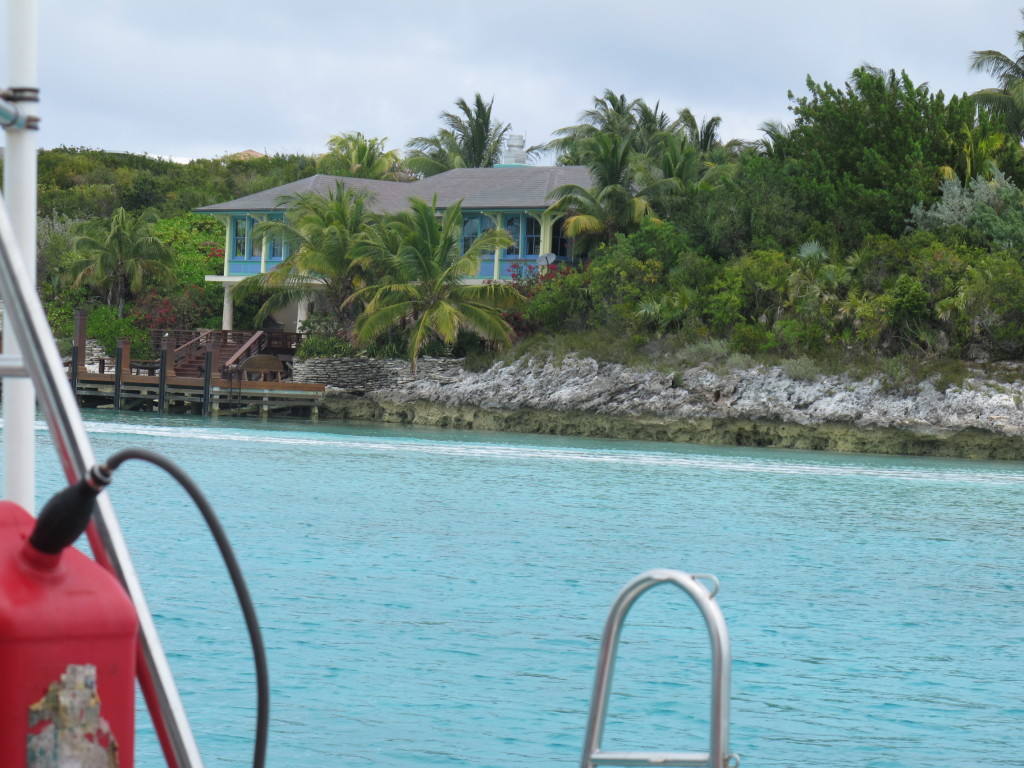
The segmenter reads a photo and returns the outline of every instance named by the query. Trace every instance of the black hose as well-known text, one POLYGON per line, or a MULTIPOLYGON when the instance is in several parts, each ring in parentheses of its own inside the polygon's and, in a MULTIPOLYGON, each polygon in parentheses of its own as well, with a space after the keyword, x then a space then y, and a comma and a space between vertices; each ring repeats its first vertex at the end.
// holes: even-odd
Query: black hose
POLYGON ((131 459, 146 461, 163 469, 179 482, 200 510, 221 553, 242 608, 252 647, 256 672, 257 694, 257 720, 253 764, 253 768, 264 768, 269 724, 270 694, 268 669, 263 641, 255 610, 242 573, 224 530, 204 494, 185 472, 169 459, 155 452, 143 449, 131 448, 114 453, 99 469, 110 474, 125 461, 131 459))

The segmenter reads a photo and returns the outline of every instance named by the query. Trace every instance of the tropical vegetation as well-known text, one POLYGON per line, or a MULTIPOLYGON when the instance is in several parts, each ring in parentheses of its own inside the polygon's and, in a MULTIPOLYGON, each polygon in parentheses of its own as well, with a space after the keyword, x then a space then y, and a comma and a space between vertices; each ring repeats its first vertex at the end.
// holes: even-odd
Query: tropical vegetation
POLYGON ((398 150, 385 150, 387 139, 367 138, 360 132, 349 132, 330 137, 327 144, 329 150, 317 159, 317 171, 324 174, 355 178, 377 179, 394 181, 407 180, 412 176, 405 166, 398 150))
POLYGON ((505 345, 511 340, 512 328, 502 315, 502 311, 516 308, 522 297, 511 285, 502 283, 468 284, 465 276, 476 274, 481 257, 513 242, 505 230, 491 229, 478 235, 463 249, 461 205, 456 204, 439 213, 434 205, 413 198, 410 210, 393 215, 367 243, 366 254, 370 263, 381 265, 379 281, 353 293, 351 300, 364 299, 365 305, 355 322, 355 339, 362 344, 368 344, 396 326, 403 328, 412 371, 416 372, 416 360, 424 346, 433 337, 446 345, 455 346, 461 332, 470 330, 486 341, 505 345))
POLYGON ((291 255, 276 269, 246 278, 232 290, 236 301, 259 299, 262 303, 254 319, 259 323, 273 313, 295 302, 311 303, 319 299, 329 314, 336 316, 338 329, 346 319, 345 306, 353 291, 365 283, 364 262, 358 258, 357 248, 361 238, 373 221, 365 195, 349 190, 338 184, 335 191, 324 197, 312 191, 283 199, 289 210, 284 219, 261 222, 253 232, 257 239, 277 240, 289 247, 291 255))
POLYGON ((107 306, 116 306, 118 317, 124 317, 124 302, 130 292, 139 293, 148 278, 163 282, 170 277, 174 259, 173 252, 152 233, 155 217, 147 213, 134 215, 119 207, 109 219, 93 219, 76 226, 72 248, 76 257, 68 266, 68 277, 72 286, 86 285, 94 289, 107 306))
MULTIPOLYGON (((463 250, 457 205, 438 214, 425 200, 396 216, 373 216, 369 200, 341 186, 329 197, 295 196, 284 219, 259 225, 257 235, 289 242, 291 255, 278 269, 246 280, 236 291, 236 327, 254 324, 289 300, 318 297, 309 348, 385 355, 460 354, 472 349, 578 349, 606 357, 653 359, 667 365, 727 354, 824 361, 1018 361, 1024 352, 1024 30, 1013 54, 976 50, 969 65, 995 82, 973 94, 948 95, 901 72, 861 66, 836 85, 811 78, 789 96, 791 122, 765 122, 759 142, 729 140, 719 116, 700 117, 690 106, 667 107, 608 90, 594 97, 575 124, 557 129, 545 149, 561 164, 587 165, 593 184, 560 187, 549 202, 574 242, 574 262, 556 269, 520 269, 510 284, 470 286, 465 279, 480 255, 504 243, 502 230, 492 228, 463 250)), ((496 117, 494 102, 478 93, 441 114, 437 132, 410 140, 404 154, 358 132, 336 134, 319 156, 230 157, 179 164, 160 158, 67 147, 40 152, 39 284, 56 331, 67 334, 71 310, 84 306, 109 306, 99 315, 140 328, 218 323, 220 291, 202 280, 222 267, 224 226, 189 211, 319 173, 404 181, 456 168, 489 167, 498 162, 512 125, 496 117), (128 251, 117 245, 120 231, 137 242, 128 251)))
MULTIPOLYGON (((1017 35, 1018 50, 1014 57, 994 50, 974 51, 969 64, 972 70, 986 72, 996 78, 999 86, 980 90, 973 95, 975 100, 984 108, 1004 119, 1004 128, 1014 141, 1024 140, 1024 30, 1018 30, 1017 35)), ((1024 9, 1020 12, 1024 19, 1024 9)))
POLYGON ((511 131, 511 125, 495 120, 492 115, 493 99, 485 103, 482 96, 477 92, 471 105, 461 98, 456 101, 456 112, 442 112, 440 117, 445 126, 435 134, 410 140, 406 164, 409 169, 422 176, 428 176, 457 168, 477 168, 492 167, 500 160, 505 139, 511 131))

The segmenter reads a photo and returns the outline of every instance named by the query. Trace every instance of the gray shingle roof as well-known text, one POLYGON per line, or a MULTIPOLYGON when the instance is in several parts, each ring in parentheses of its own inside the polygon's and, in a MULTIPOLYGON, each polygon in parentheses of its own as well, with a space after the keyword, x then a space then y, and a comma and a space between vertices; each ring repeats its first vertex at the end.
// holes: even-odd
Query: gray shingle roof
POLYGON ((258 212, 284 210, 287 206, 281 204, 281 198, 312 191, 325 196, 341 182, 348 188, 370 192, 370 209, 380 213, 396 212, 407 207, 409 198, 416 197, 431 202, 436 194, 438 207, 445 208, 462 199, 465 209, 544 209, 553 202, 547 197, 558 185, 571 184, 587 187, 592 183, 588 169, 583 166, 518 167, 457 169, 412 182, 395 182, 317 175, 230 201, 194 209, 202 213, 258 212))

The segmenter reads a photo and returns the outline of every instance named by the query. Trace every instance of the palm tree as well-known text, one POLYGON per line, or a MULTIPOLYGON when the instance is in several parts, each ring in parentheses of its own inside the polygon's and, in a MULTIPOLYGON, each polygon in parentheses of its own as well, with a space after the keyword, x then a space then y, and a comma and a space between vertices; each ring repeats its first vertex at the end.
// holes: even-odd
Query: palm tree
POLYGON ((586 160, 582 156, 583 148, 588 140, 598 134, 605 133, 624 138, 632 138, 636 133, 636 117, 634 113, 639 102, 635 99, 629 101, 624 94, 616 94, 607 88, 602 96, 594 98, 594 108, 584 111, 579 118, 579 124, 558 129, 554 133, 556 137, 545 148, 556 153, 559 163, 565 165, 585 164, 586 160))
POLYGON ((677 132, 680 126, 679 120, 672 120, 668 114, 660 109, 660 102, 651 107, 642 99, 627 99, 624 94, 617 94, 607 89, 603 95, 594 99, 594 107, 581 113, 579 124, 555 130, 556 137, 544 147, 557 153, 560 165, 587 164, 585 155, 587 142, 596 135, 603 133, 611 134, 628 141, 631 150, 641 155, 658 155, 662 142, 677 132))
POLYGON ((1006 144, 1007 134, 992 129, 985 122, 979 122, 974 125, 965 125, 955 134, 951 138, 957 157, 955 166, 941 166, 940 171, 945 179, 958 179, 965 188, 977 175, 989 180, 999 169, 995 157, 1006 144))
POLYGON ((704 155, 720 144, 720 127, 722 119, 720 116, 713 116, 702 120, 699 125, 691 110, 685 108, 679 112, 679 121, 685 133, 690 140, 704 155))
POLYGON ((653 159, 651 166, 652 170, 660 174, 662 178, 676 178, 686 188, 696 185, 700 178, 703 168, 700 155, 696 147, 684 134, 674 133, 666 136, 660 143, 659 151, 653 159))
POLYGON ((732 139, 727 142, 721 140, 720 128, 722 119, 719 115, 705 118, 698 124, 696 118, 687 107, 680 111, 677 123, 683 133, 699 151, 704 169, 702 176, 724 166, 731 165, 737 158, 741 150, 748 146, 743 140, 732 139))
POLYGON ((468 167, 460 146, 459 137, 450 130, 441 129, 434 136, 414 138, 408 145, 411 149, 406 159, 406 165, 413 172, 425 177, 435 175, 452 169, 468 167))
POLYGON ((253 233, 256 240, 278 240, 289 246, 290 254, 278 267, 268 272, 250 276, 239 283, 231 293, 238 300, 270 293, 257 315, 258 320, 297 301, 309 301, 321 296, 341 326, 350 315, 346 302, 355 290, 365 284, 368 278, 358 247, 362 237, 374 223, 374 217, 367 206, 367 194, 347 189, 340 182, 334 191, 324 197, 313 191, 285 197, 279 202, 289 207, 285 219, 263 222, 257 225, 253 233))
POLYGON ((500 160, 505 139, 511 128, 509 124, 495 121, 492 116, 493 99, 486 104, 478 92, 471 106, 462 97, 456 101, 457 112, 443 112, 440 116, 445 126, 435 136, 414 138, 408 144, 410 151, 406 161, 407 166, 415 172, 427 176, 455 168, 473 168, 492 167, 500 160))
POLYGON ((784 160, 784 152, 779 147, 788 138, 791 128, 780 121, 769 120, 762 123, 758 128, 764 135, 755 145, 759 153, 767 157, 774 157, 778 155, 784 160))
POLYGON ((610 136, 616 139, 620 157, 627 160, 632 172, 628 185, 635 194, 640 187, 649 187, 652 180, 677 178, 676 187, 691 187, 706 179, 706 185, 713 185, 728 177, 732 166, 744 144, 739 141, 721 142, 719 131, 722 119, 717 116, 698 122, 689 109, 683 109, 674 120, 656 104, 652 107, 642 99, 630 100, 607 89, 603 95, 594 99, 594 107, 581 114, 579 124, 559 129, 547 148, 558 153, 558 162, 562 164, 584 164, 593 167, 596 158, 605 155, 608 149, 603 141, 594 142, 597 136, 610 136))
POLYGON ((849 271, 844 265, 835 263, 827 251, 818 241, 812 240, 803 243, 799 249, 795 263, 795 268, 788 278, 788 304, 800 314, 815 322, 832 323, 838 315, 849 278, 849 271))
POLYGON ((385 150, 387 139, 367 138, 359 131, 332 136, 328 141, 328 152, 317 159, 317 170, 322 173, 347 177, 387 180, 403 180, 407 173, 403 169, 400 155, 397 150, 385 150))
POLYGON ((973 51, 970 61, 970 70, 987 72, 996 78, 999 84, 997 88, 982 89, 972 95, 975 101, 991 111, 1004 117, 1007 131, 1019 142, 1024 137, 1024 29, 1017 32, 1018 55, 1015 59, 994 50, 973 51))
POLYGON ((156 220, 155 214, 146 211, 135 216, 119 207, 109 219, 94 219, 77 226, 73 247, 78 258, 69 265, 69 277, 73 285, 89 285, 104 294, 107 306, 117 305, 118 317, 124 317, 124 302, 130 293, 141 291, 148 277, 163 279, 170 277, 174 261, 174 252, 153 234, 153 225, 156 220))
POLYGON ((573 184, 562 185, 551 192, 556 201, 549 210, 566 214, 562 232, 576 239, 578 251, 586 253, 595 245, 610 242, 617 233, 629 233, 637 229, 644 219, 653 215, 655 200, 678 193, 681 188, 680 180, 674 177, 653 178, 636 166, 630 138, 603 131, 590 136, 580 144, 578 151, 589 167, 594 183, 589 189, 573 184))
POLYGON ((408 352, 412 372, 416 373, 416 362, 422 347, 432 335, 446 344, 454 344, 461 328, 471 329, 487 340, 504 345, 510 341, 512 329, 502 317, 501 310, 513 307, 520 301, 520 294, 506 283, 467 284, 467 277, 476 274, 481 255, 512 244, 511 237, 502 229, 492 229, 481 234, 462 252, 462 213, 460 204, 451 205, 440 217, 434 205, 413 198, 409 210, 394 215, 376 236, 369 238, 372 258, 386 266, 387 276, 378 283, 356 292, 350 300, 367 297, 366 306, 355 322, 356 340, 365 345, 396 325, 409 324, 408 352))

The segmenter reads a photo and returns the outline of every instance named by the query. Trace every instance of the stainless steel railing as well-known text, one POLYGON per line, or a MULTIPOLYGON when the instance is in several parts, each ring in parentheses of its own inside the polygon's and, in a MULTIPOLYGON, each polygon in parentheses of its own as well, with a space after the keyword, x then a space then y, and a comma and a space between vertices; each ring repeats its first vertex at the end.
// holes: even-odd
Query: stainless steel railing
MULTIPOLYGON (((27 375, 32 380, 64 472, 69 482, 78 482, 96 462, 95 456, 32 279, 26 274, 4 202, 0 196, 0 295, 4 299, 5 324, 15 332, 21 357, 4 357, 0 362, 3 376, 27 375)), ((97 510, 89 530, 90 544, 97 560, 119 578, 134 603, 140 626, 140 655, 138 676, 170 768, 201 768, 202 762, 166 657, 112 506, 105 492, 97 498, 97 510)))
POLYGON ((623 588, 613 605, 605 625, 599 656, 583 753, 582 768, 611 765, 624 766, 677 766, 719 768, 739 768, 739 757, 728 752, 730 665, 730 644, 725 620, 715 597, 719 588, 716 577, 667 569, 655 569, 641 574, 623 588), (683 752, 602 751, 601 744, 607 712, 616 655, 622 626, 631 607, 640 596, 653 587, 664 583, 674 584, 687 593, 700 610, 709 633, 712 665, 711 694, 710 743, 707 751, 683 752), (710 589, 703 583, 704 579, 712 584, 710 589))

